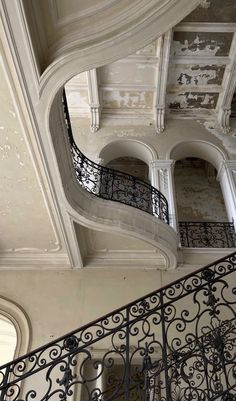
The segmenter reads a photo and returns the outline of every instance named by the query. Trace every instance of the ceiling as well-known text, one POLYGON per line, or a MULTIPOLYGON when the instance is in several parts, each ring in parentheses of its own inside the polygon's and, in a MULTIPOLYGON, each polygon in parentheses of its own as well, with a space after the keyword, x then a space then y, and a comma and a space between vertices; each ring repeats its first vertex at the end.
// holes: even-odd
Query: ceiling
MULTIPOLYGON (((193 118, 216 119, 222 129, 226 132, 229 128, 229 122, 224 120, 226 110, 230 110, 236 82, 235 74, 236 66, 236 2, 232 0, 224 0, 224 10, 222 14, 222 0, 206 0, 179 24, 149 45, 130 56, 91 71, 85 72, 75 77, 67 83, 67 94, 72 116, 91 120, 91 129, 96 132, 102 124, 115 118, 128 121, 139 117, 139 121, 155 125, 158 132, 162 132, 165 126, 164 119, 173 118, 193 118)), ((233 99, 233 115, 234 117, 235 99, 233 99)))

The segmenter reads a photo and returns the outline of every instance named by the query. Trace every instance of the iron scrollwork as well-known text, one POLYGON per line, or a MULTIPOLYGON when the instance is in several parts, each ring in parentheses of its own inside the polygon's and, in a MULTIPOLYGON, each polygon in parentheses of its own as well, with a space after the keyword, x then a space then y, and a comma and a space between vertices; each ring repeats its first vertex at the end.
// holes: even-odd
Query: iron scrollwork
POLYGON ((169 225, 169 220, 168 203, 164 195, 158 190, 149 184, 131 175, 97 164, 85 156, 78 148, 74 140, 66 98, 65 91, 63 94, 63 101, 64 113, 73 161, 76 177, 79 184, 89 192, 101 198, 108 200, 116 201, 139 209, 157 217, 169 225))
POLYGON ((229 222, 185 222, 181 221, 179 224, 179 232, 181 245, 185 247, 210 248, 232 248, 236 247, 236 234, 234 228, 234 224, 229 222))
POLYGON ((46 401, 50 400, 103 401, 120 400, 129 401, 212 401, 216 400, 235 401, 236 395, 236 252, 163 288, 137 300, 38 349, 5 365, 0 368, 0 401, 7 401, 46 401))

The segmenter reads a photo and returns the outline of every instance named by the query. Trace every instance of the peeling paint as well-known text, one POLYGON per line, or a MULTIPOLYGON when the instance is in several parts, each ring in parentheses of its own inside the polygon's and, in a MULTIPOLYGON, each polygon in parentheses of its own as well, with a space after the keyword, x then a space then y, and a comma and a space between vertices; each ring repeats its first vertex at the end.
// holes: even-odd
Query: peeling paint
POLYGON ((183 21, 192 22, 236 22, 236 4, 235 0, 204 0, 204 2, 200 5, 190 14, 183 21), (206 7, 203 7, 205 3, 206 7), (223 7, 223 12, 221 11, 223 7))
POLYGON ((170 68, 169 84, 180 85, 189 85, 193 86, 206 85, 221 85, 225 69, 225 66, 209 65, 176 65, 172 68, 170 68))
POLYGON ((232 33, 222 33, 208 32, 204 33, 186 32, 175 32, 171 51, 172 56, 228 56, 233 36, 232 33))
POLYGON ((184 92, 186 93, 181 93, 168 95, 168 97, 169 105, 170 109, 177 109, 175 110, 182 109, 214 109, 216 106, 219 95, 218 93, 211 93, 189 92, 184 92))

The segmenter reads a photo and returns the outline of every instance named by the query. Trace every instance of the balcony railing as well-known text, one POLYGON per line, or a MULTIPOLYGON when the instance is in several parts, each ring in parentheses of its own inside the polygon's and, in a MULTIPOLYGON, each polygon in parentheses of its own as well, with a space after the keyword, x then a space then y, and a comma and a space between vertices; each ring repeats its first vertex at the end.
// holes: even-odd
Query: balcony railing
POLYGON ((59 401, 109 401, 113 400, 128 401, 235 401, 236 397, 236 252, 199 270, 102 317, 60 338, 0 367, 0 401, 59 401))
POLYGON ((179 224, 179 234, 182 247, 207 248, 232 248, 236 247, 236 236, 234 227, 234 223, 224 222, 184 222, 182 220, 179 224))
POLYGON ((168 202, 163 194, 151 185, 131 175, 121 172, 99 165, 88 158, 79 150, 74 140, 66 98, 65 92, 63 93, 63 100, 64 112, 73 160, 77 180, 80 185, 89 192, 103 199, 115 201, 137 208, 157 217, 166 223, 169 224, 168 202))

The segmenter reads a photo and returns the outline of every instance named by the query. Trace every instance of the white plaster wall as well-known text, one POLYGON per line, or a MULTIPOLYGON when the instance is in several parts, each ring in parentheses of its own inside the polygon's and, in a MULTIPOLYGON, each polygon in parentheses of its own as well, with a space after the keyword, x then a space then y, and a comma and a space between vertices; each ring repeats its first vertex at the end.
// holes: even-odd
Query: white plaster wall
POLYGON ((163 285, 177 279, 185 274, 184 270, 171 273, 162 272, 157 270, 118 270, 114 271, 95 269, 74 271, 0 271, 0 295, 17 303, 23 308, 28 315, 31 323, 32 333, 31 350, 64 334, 109 312, 133 300, 159 288, 163 285))
POLYGON ((28 131, 28 123, 23 117, 23 111, 24 107, 20 106, 20 102, 15 87, 13 90, 13 84, 9 66, 6 66, 5 54, 0 40, 0 100, 1 104, 0 113, 0 169, 1 173, 0 178, 0 253, 6 252, 18 254, 18 252, 38 252, 47 253, 51 251, 58 251, 62 247, 58 243, 57 234, 51 218, 51 211, 47 203, 47 199, 41 184, 41 177, 38 171, 38 165, 34 157, 31 140, 29 137, 33 133, 28 131))

